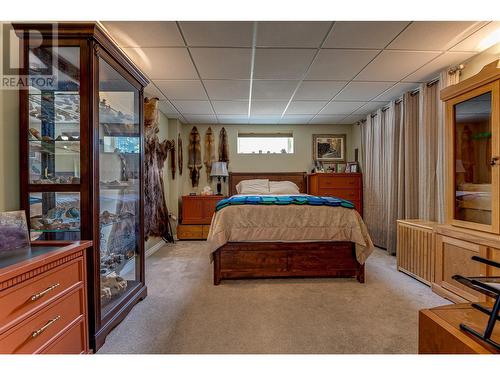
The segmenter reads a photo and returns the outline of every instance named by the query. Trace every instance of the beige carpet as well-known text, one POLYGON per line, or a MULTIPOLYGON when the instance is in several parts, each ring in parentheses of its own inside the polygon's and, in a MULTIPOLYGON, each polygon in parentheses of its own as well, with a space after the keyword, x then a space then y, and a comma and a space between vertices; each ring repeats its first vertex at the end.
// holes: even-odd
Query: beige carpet
POLYGON ((212 271, 205 242, 180 242, 164 247, 148 259, 146 264, 148 297, 134 308, 123 322, 108 336, 105 344, 98 353, 417 353, 418 309, 450 303, 432 293, 428 287, 396 270, 395 257, 389 256, 382 250, 376 250, 367 261, 365 284, 360 284, 353 279, 291 279, 223 281, 219 287, 212 284, 212 271))

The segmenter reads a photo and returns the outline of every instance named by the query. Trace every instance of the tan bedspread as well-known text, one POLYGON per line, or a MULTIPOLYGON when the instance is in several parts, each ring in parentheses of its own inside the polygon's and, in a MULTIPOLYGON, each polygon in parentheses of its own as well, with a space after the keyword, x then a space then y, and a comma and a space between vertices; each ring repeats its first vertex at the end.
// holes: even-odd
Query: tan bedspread
POLYGON ((356 210, 340 207, 299 205, 237 205, 226 207, 217 212, 213 217, 208 238, 209 245, 212 252, 228 242, 301 242, 326 241, 350 241, 356 243, 356 256, 359 263, 363 264, 371 253, 374 247, 363 220, 356 210))

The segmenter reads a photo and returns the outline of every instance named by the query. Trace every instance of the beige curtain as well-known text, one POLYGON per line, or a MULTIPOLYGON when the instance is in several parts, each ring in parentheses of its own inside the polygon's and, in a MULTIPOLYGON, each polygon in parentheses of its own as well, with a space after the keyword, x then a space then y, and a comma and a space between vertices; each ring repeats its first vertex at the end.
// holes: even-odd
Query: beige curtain
POLYGON ((419 186, 419 160, 418 156, 419 148, 419 95, 408 92, 403 95, 403 104, 404 112, 403 117, 404 139, 404 153, 402 163, 404 163, 404 216, 399 218, 413 219, 418 218, 419 196, 418 192, 419 186))
MULTIPOLYGON (((436 174, 436 202, 438 210, 435 220, 441 223, 445 222, 445 181, 446 171, 445 148, 445 103, 439 100, 438 108, 437 127, 438 125, 437 136, 437 151, 436 174)), ((439 92, 446 87, 458 83, 459 79, 460 71, 458 70, 450 74, 447 70, 441 72, 438 85, 437 84, 439 92)))
POLYGON ((438 127, 439 88, 435 82, 434 84, 421 84, 419 92, 420 97, 419 102, 419 113, 418 128, 419 148, 418 152, 419 158, 419 181, 418 218, 426 220, 435 221, 438 215, 437 194, 437 177, 436 172, 437 164, 438 142, 438 127))
POLYGON ((402 107, 401 103, 391 102, 385 113, 385 155, 384 159, 386 166, 385 184, 384 189, 387 195, 386 206, 386 215, 385 219, 386 223, 386 249, 391 254, 396 254, 396 244, 397 240, 396 233, 396 220, 397 222, 401 202, 400 195, 404 197, 403 190, 400 190, 399 183, 400 167, 403 163, 400 163, 400 140, 402 123, 401 120, 402 118, 401 113, 402 107))
POLYGON ((391 102, 385 112, 379 109, 374 116, 368 116, 365 123, 361 125, 362 151, 362 161, 364 177, 364 219, 374 243, 378 246, 386 249, 391 254, 396 254, 396 219, 423 219, 443 222, 444 216, 444 180, 445 176, 444 131, 444 107, 439 98, 439 93, 442 88, 454 83, 458 82, 458 75, 450 76, 447 72, 442 74, 438 83, 420 85, 419 92, 406 92, 399 103, 391 102))

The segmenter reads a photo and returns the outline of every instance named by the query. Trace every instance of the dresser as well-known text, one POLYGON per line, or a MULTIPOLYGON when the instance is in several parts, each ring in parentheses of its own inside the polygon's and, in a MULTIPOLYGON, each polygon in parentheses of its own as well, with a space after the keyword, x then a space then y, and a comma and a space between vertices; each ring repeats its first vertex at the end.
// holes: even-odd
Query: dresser
POLYGON ((308 194, 319 196, 330 196, 345 199, 350 201, 355 205, 355 209, 363 216, 363 196, 362 173, 315 173, 307 175, 307 188, 308 194))
POLYGON ((86 269, 86 250, 93 245, 91 241, 64 242, 60 241, 33 242, 30 249, 15 250, 7 257, 5 253, 0 259, 0 354, 80 354, 89 353, 86 269))
MULTIPOLYGON (((469 304, 459 304, 455 305, 447 305, 419 311, 419 343, 418 350, 419 354, 499 354, 500 352, 492 346, 476 338, 460 329, 460 323, 463 323, 480 332, 483 332, 487 322, 487 316, 475 309, 469 304)), ((500 342, 500 326, 497 324, 492 334, 492 340, 500 342)))
POLYGON ((182 196, 181 223, 177 228, 177 236, 179 240, 203 239, 207 238, 211 222, 217 202, 225 198, 224 196, 213 195, 201 196, 203 195, 189 196, 182 196))

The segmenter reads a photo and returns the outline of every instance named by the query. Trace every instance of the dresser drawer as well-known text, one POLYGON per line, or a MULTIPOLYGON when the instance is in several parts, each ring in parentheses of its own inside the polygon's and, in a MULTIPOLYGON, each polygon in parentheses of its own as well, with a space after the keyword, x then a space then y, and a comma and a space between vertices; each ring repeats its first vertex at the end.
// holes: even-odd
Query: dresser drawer
POLYGON ((77 323, 73 325, 67 330, 57 339, 49 346, 40 353, 44 354, 86 354, 86 336, 84 320, 82 317, 77 323))
POLYGON ((359 189, 361 186, 360 179, 355 177, 345 176, 337 176, 333 177, 325 176, 319 176, 319 188, 342 188, 340 189, 350 188, 359 189))
POLYGON ((345 199, 351 201, 355 200, 357 201, 361 200, 361 190, 359 189, 342 189, 324 188, 320 188, 319 191, 319 195, 322 196, 330 196, 345 199))
POLYGON ((187 239, 185 240, 194 239, 203 239, 204 237, 203 229, 204 225, 187 225, 181 224, 177 226, 177 236, 179 240, 180 240, 187 239))
POLYGON ((85 308, 85 302, 84 289, 80 288, 63 296, 49 305, 49 306, 0 336, 0 353, 11 354, 28 354, 41 352, 51 341, 59 335, 62 330, 84 314, 85 308))
POLYGON ((74 285, 84 280, 84 270, 83 257, 55 268, 36 278, 21 283, 0 293, 0 333, 14 325, 20 320, 52 301, 74 285))

